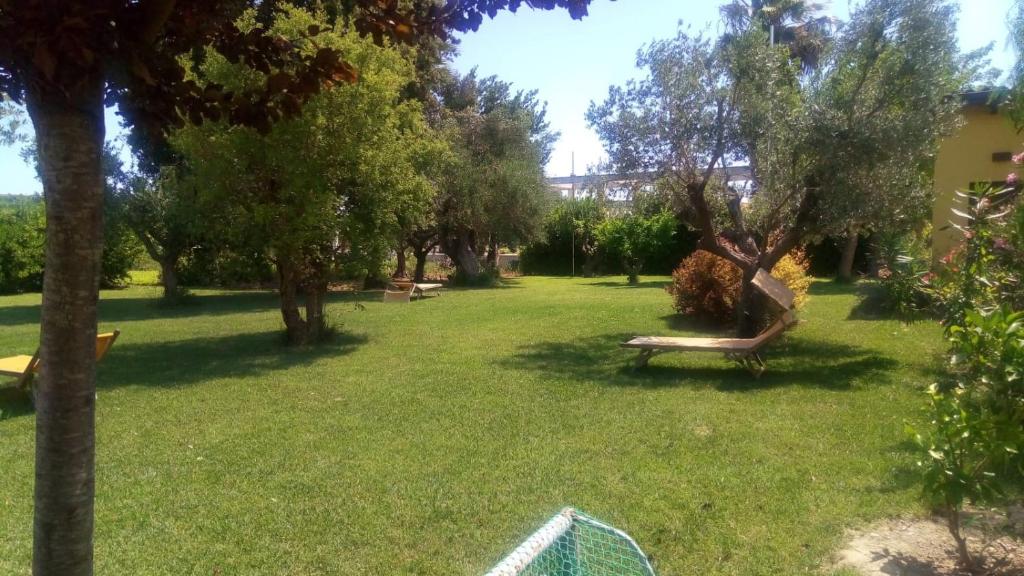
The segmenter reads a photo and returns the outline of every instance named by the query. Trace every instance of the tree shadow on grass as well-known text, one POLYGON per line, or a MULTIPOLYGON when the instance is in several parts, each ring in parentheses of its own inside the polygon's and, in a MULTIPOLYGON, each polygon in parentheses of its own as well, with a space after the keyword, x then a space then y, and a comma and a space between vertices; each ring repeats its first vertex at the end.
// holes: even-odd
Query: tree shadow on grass
POLYGON ((568 342, 541 342, 521 347, 514 355, 502 361, 511 368, 548 373, 561 378, 589 384, 595 383, 614 386, 638 386, 652 388, 682 386, 714 388, 720 391, 737 392, 792 386, 814 387, 838 391, 852 390, 856 384, 869 378, 875 382, 889 381, 888 373, 898 366, 897 361, 860 347, 825 341, 817 341, 796 337, 788 337, 762 352, 769 368, 757 379, 744 369, 714 353, 675 353, 655 357, 647 367, 634 370, 632 363, 637 351, 620 349, 618 344, 630 338, 624 334, 607 334, 600 336, 568 342), (684 358, 690 366, 678 366, 678 358, 684 358))
POLYGON ((9 386, 7 381, 0 381, 0 414, 0 421, 7 419, 29 414, 33 412, 33 407, 29 395, 21 389, 9 386))
MULTIPOLYGON (((309 347, 288 347, 284 345, 283 332, 269 332, 247 333, 216 337, 187 339, 178 341, 135 343, 119 341, 99 366, 97 372, 97 388, 99 392, 119 387, 139 386, 161 388, 173 388, 194 385, 218 378, 244 378, 288 369, 295 366, 307 364, 322 358, 347 355, 368 341, 365 336, 339 333, 331 342, 309 347)), ((26 395, 12 389, 13 394, 6 394, 7 389, 0 389, 0 410, 11 416, 31 413, 31 406, 26 395)))
POLYGON ((676 313, 661 316, 659 319, 663 321, 667 329, 688 333, 698 334, 702 336, 713 337, 733 337, 735 334, 735 328, 729 325, 723 326, 722 322, 708 319, 696 318, 676 313))
POLYGON ((631 285, 624 279, 621 281, 612 281, 608 280, 604 281, 584 284, 587 286, 608 288, 608 287, 621 289, 658 288, 663 288, 671 283, 667 280, 649 281, 641 281, 636 284, 631 285))
MULTIPOLYGON (((214 294, 190 295, 177 304, 169 304, 159 298, 113 298, 100 300, 98 314, 100 322, 113 323, 124 321, 185 318, 204 316, 214 316, 258 312, 268 312, 279 308, 278 293, 271 291, 246 291, 214 294)), ((39 323, 41 306, 37 304, 4 307, 0 307, 0 326, 10 326, 39 323)), ((362 291, 334 293, 329 294, 329 303, 361 303, 381 300, 381 292, 362 291)))

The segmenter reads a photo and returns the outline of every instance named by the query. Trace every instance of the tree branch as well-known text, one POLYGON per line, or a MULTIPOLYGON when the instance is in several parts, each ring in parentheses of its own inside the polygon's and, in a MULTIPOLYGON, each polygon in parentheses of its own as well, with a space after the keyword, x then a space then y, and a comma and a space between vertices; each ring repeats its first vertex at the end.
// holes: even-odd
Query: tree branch
POLYGON ((176 0, 148 0, 138 4, 139 16, 138 22, 140 26, 135 36, 144 44, 150 44, 154 42, 173 11, 176 4, 176 0))

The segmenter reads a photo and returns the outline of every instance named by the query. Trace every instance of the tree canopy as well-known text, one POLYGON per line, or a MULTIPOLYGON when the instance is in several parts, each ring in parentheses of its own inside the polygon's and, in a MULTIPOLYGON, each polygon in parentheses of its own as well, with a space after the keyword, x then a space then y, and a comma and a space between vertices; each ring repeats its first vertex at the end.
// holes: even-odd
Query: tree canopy
MULTIPOLYGON (((843 229, 851 220, 896 217, 920 204, 919 196, 930 188, 921 185, 940 137, 956 127, 958 102, 953 97, 972 77, 974 60, 959 54, 954 33, 947 23, 955 18, 955 7, 943 0, 872 0, 857 8, 813 73, 805 79, 785 47, 771 45, 759 22, 752 20, 746 30, 724 42, 680 32, 675 39, 654 42, 639 54, 637 63, 648 75, 621 88, 612 87, 604 104, 592 104, 587 117, 604 142, 617 169, 628 172, 654 172, 675 197, 678 216, 703 232, 700 247, 741 267, 747 281, 746 299, 757 298, 748 283, 758 268, 769 269, 800 242, 815 235, 843 229), (749 163, 749 181, 729 181, 722 167, 749 163)), ((757 315, 746 314, 740 331, 753 333, 757 315)))

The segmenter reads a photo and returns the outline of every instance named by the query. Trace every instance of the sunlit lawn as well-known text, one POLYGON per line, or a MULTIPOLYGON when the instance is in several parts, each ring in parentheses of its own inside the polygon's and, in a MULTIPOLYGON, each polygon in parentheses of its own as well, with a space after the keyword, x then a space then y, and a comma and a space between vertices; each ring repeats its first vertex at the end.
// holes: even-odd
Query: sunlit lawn
MULTIPOLYGON (((156 286, 103 293, 100 328, 120 328, 123 334, 99 371, 96 531, 97 575, 265 574, 480 574, 558 509, 569 504, 627 530, 647 550, 660 574, 792 574, 821 571, 847 528, 890 515, 920 512, 903 421, 917 419, 941 342, 938 328, 927 321, 909 326, 856 313, 855 289, 818 281, 798 327, 768 353, 769 371, 758 381, 716 355, 662 355, 641 372, 630 371, 631 353, 616 346, 630 335, 693 332, 674 318, 660 278, 629 289, 619 279, 523 278, 502 289, 457 291, 407 305, 378 303, 379 292, 339 297, 331 308, 344 335, 335 345, 311 350, 288 350, 280 346, 280 321, 273 293, 200 291, 192 304, 175 309, 155 305, 156 286)), ((5 390, 0 401, 0 574, 30 574, 34 418, 24 401, 5 390)), ((38 337, 39 295, 0 298, 0 354, 32 353, 38 337)))

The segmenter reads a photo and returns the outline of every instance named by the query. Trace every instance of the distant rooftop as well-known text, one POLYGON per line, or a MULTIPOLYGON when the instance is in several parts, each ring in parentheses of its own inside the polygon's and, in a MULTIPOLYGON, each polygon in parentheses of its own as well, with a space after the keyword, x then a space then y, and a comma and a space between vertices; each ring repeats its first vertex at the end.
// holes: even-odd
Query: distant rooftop
MULTIPOLYGON (((656 178, 657 172, 641 172, 639 173, 614 173, 561 176, 546 178, 546 182, 552 186, 588 185, 592 184, 638 182, 650 182, 656 178)), ((725 172, 730 179, 746 179, 750 177, 750 171, 749 166, 731 166, 726 168, 725 172)), ((722 169, 718 169, 717 173, 722 173, 722 169)))

